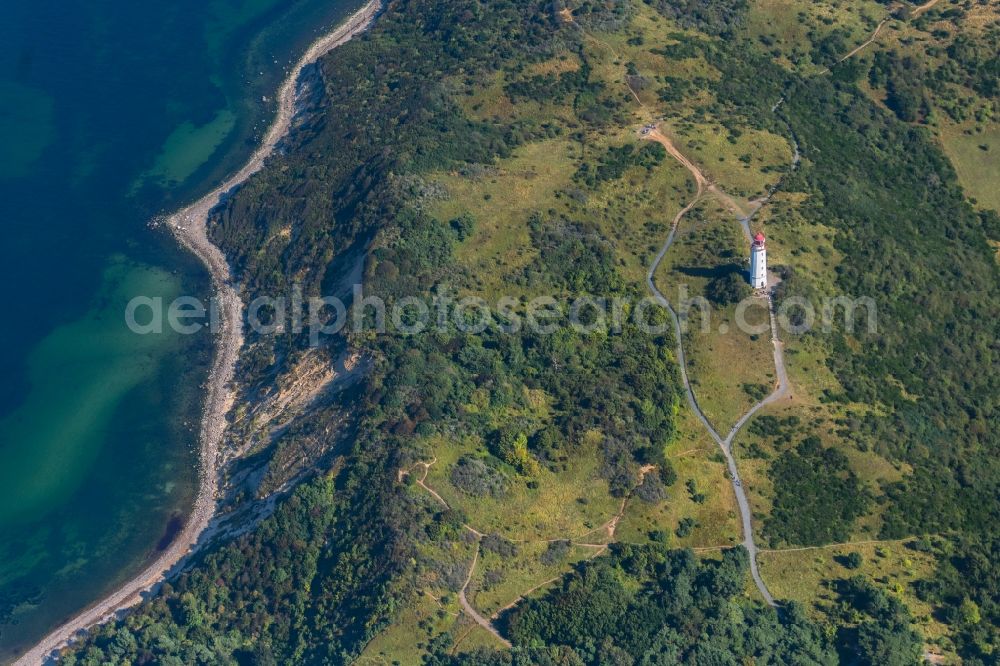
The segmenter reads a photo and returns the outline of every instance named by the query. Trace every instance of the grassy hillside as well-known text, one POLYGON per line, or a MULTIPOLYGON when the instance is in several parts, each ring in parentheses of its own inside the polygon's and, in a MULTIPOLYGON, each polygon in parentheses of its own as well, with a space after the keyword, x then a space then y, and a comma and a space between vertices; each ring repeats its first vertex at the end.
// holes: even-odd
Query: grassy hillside
MULTIPOLYGON (((839 65, 838 58, 865 42, 889 10, 879 3, 719 2, 707 0, 570 3, 398 0, 369 33, 325 58, 316 72, 318 95, 282 154, 215 213, 211 233, 232 260, 246 299, 301 288, 308 297, 342 287, 359 257, 364 291, 394 305, 411 298, 454 297, 509 300, 504 316, 481 331, 450 322, 412 335, 353 330, 322 339, 325 356, 359 355, 371 369, 327 409, 311 409, 274 433, 238 427, 277 488, 294 458, 297 486, 254 531, 206 550, 190 570, 124 620, 106 626, 74 650, 69 663, 610 663, 799 662, 912 663, 924 649, 986 664, 997 642, 996 545, 990 534, 1000 514, 997 421, 998 270, 990 244, 1000 226, 988 212, 990 160, 924 128, 950 99, 936 88, 915 103, 903 52, 914 29, 934 35, 942 7, 889 20, 869 47, 839 65), (647 294, 646 275, 676 216, 700 190, 690 171, 640 131, 653 121, 714 188, 680 222, 677 241, 653 279, 672 302, 681 287, 706 302, 712 326, 683 335, 692 384, 710 420, 723 433, 775 384, 769 334, 741 331, 723 279, 744 269, 748 250, 738 219, 778 188, 750 223, 767 234, 772 264, 783 266, 776 301, 846 295, 871 299, 879 315, 875 331, 833 325, 782 336, 791 379, 790 397, 761 411, 738 436, 733 449, 752 504, 762 573, 786 610, 766 608, 747 578, 739 515, 723 457, 683 398, 672 327, 649 333, 633 323, 586 332, 569 327, 565 309, 553 334, 524 327, 531 299, 547 296, 564 305, 582 294, 634 302, 647 294)), ((240 366, 241 391, 250 406, 293 377, 310 356, 307 333, 251 336, 240 366)), ((994 99, 990 28, 969 19, 948 32, 984 42, 955 84, 976 92, 978 114, 994 99)), ((259 488, 236 488, 234 506, 260 495, 259 488)), ((668 321, 662 308, 653 308, 652 324, 668 321)), ((932 52, 921 66, 946 67, 932 52)))

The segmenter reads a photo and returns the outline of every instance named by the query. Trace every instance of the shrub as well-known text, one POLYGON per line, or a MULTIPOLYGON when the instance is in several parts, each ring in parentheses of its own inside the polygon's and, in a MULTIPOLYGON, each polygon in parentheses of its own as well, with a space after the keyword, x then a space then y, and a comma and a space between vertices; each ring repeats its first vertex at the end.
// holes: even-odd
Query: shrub
POLYGON ((504 559, 518 555, 518 546, 513 542, 495 533, 491 533, 483 537, 481 541, 482 548, 488 551, 495 553, 504 559))
POLYGON ((728 305, 736 303, 751 295, 751 289, 741 271, 734 270, 714 279, 706 286, 705 295, 710 301, 718 305, 728 305))
POLYGON ((636 496, 647 503, 654 504, 664 500, 667 498, 666 490, 659 476, 654 474, 646 474, 642 482, 635 490, 636 496))
POLYGON ((683 538, 689 536, 698 525, 697 521, 689 517, 681 519, 675 531, 676 536, 679 538, 683 538))
POLYGON ((470 495, 477 497, 490 496, 496 498, 502 497, 509 491, 510 483, 509 479, 503 472, 488 465, 482 460, 471 456, 463 456, 452 468, 450 475, 450 481, 458 489, 470 495))
POLYGON ((549 566, 562 562, 570 551, 570 542, 567 540, 557 540, 549 543, 546 549, 539 558, 542 564, 549 566))

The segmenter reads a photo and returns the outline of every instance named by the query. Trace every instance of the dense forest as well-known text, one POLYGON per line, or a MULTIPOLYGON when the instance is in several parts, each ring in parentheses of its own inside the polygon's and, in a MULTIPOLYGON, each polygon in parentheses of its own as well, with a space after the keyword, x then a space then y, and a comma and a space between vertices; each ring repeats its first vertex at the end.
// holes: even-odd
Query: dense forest
POLYGON ((647 546, 615 545, 607 556, 581 566, 563 580, 560 587, 511 611, 503 621, 516 646, 509 654, 481 651, 458 657, 449 656, 446 642, 426 662, 433 665, 510 664, 734 664, 738 663, 797 664, 915 664, 920 654, 920 636, 911 630, 908 610, 899 602, 860 577, 851 578, 837 593, 842 613, 852 615, 852 622, 833 635, 807 617, 800 605, 790 604, 779 614, 742 598, 748 571, 746 550, 739 548, 724 551, 720 560, 699 561, 691 551, 669 550, 655 544, 647 546))
MULTIPOLYGON (((656 502, 670 495, 676 476, 663 451, 677 436, 681 392, 671 334, 649 335, 631 327, 591 336, 563 326, 555 336, 500 325, 473 332, 452 325, 412 336, 348 333, 326 341, 332 348, 352 347, 374 361, 369 374, 340 398, 351 436, 252 531, 204 550, 186 571, 122 620, 105 625, 70 651, 67 664, 348 664, 396 617, 413 594, 426 543, 459 542, 466 517, 410 492, 397 474, 421 459, 434 436, 483 442, 483 453, 461 457, 448 473, 454 486, 471 497, 503 498, 515 483, 529 488, 541 471, 563 469, 589 432, 603 432, 599 473, 616 499, 638 494, 656 502), (544 416, 529 401, 533 390, 550 397, 544 416)), ((848 424, 852 440, 913 470, 884 489, 882 536, 947 535, 938 571, 916 591, 950 627, 966 664, 990 663, 1000 642, 1000 549, 994 533, 1000 517, 998 313, 998 269, 985 239, 997 236, 996 218, 971 208, 950 165, 924 129, 909 124, 926 116, 911 64, 891 53, 833 68, 831 77, 799 77, 738 35, 749 4, 713 0, 653 1, 647 4, 689 31, 666 57, 702 57, 722 75, 697 81, 716 96, 707 112, 798 140, 804 159, 782 188, 808 194, 800 214, 836 230, 838 290, 875 298, 880 313, 877 333, 819 332, 832 351, 828 363, 845 393, 823 398, 879 406, 848 424), (892 86, 886 109, 874 104, 859 88, 862 82, 892 86)), ((474 119, 445 80, 477 81, 503 71, 510 100, 571 102, 578 134, 626 125, 629 96, 596 80, 581 46, 582 32, 559 19, 563 4, 530 0, 395 0, 371 30, 325 57, 310 75, 316 94, 281 153, 212 214, 211 235, 230 258, 246 299, 299 287, 316 296, 338 279, 340 267, 363 253, 365 291, 392 302, 467 288, 478 280, 455 257, 479 223, 475 212, 439 220, 426 211, 435 194, 426 174, 484 168, 525 144, 574 131, 528 117, 474 119), (584 62, 571 73, 527 74, 527 66, 568 50, 584 62)), ((515 648, 454 654, 446 636, 427 650, 428 664, 664 664, 809 663, 912 664, 920 660, 921 639, 904 604, 864 577, 844 578, 833 591, 835 607, 820 623, 794 602, 776 610, 747 598, 747 551, 730 547, 716 560, 669 547, 657 536, 648 544, 613 544, 605 554, 577 565, 553 587, 505 612, 497 624, 515 648)), ((750 426, 787 447, 767 471, 781 486, 763 529, 777 541, 806 546, 844 540, 876 501, 850 471, 844 456, 771 416, 750 426)), ((583 214, 539 208, 527 222, 535 257, 504 278, 526 293, 642 295, 641 287, 628 281, 600 226, 583 214)), ((248 398, 291 367, 308 346, 305 332, 250 338, 238 372, 248 398)), ((598 150, 571 175, 582 196, 630 171, 656 169, 668 160, 659 144, 598 150)), ((961 43, 950 75, 995 96, 995 66, 961 43)), ((586 3, 573 12, 586 29, 615 30, 628 22, 632 3, 586 3)), ((713 285, 713 298, 726 303, 746 292, 739 283, 713 285)), ((815 289, 792 273, 783 289, 815 289)), ((661 98, 669 101, 678 89, 667 76, 661 98)))

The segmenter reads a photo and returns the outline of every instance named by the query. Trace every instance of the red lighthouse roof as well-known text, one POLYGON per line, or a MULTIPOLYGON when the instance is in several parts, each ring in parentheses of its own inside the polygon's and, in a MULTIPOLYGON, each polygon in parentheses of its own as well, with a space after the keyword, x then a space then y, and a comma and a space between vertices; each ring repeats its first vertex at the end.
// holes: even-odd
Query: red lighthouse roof
POLYGON ((762 243, 765 241, 765 237, 762 233, 758 232, 754 237, 754 241, 762 243))

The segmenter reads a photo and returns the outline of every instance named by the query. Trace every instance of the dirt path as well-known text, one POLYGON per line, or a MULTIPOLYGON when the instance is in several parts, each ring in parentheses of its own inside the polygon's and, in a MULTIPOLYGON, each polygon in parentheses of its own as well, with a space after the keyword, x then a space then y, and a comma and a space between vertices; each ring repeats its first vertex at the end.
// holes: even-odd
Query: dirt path
POLYGON ((699 189, 696 199, 704 193, 711 193, 735 214, 740 217, 750 217, 763 204, 759 203, 749 213, 734 199, 722 190, 703 173, 694 163, 678 150, 671 139, 660 130, 659 126, 647 133, 644 138, 660 143, 672 157, 683 165, 692 175, 695 179, 699 189))
MULTIPOLYGON (((779 548, 759 548, 757 553, 775 554, 828 549, 857 546, 889 544, 899 544, 925 537, 939 535, 928 534, 926 535, 913 535, 896 539, 881 539, 839 542, 814 546, 779 548)), ((720 545, 716 546, 708 546, 691 548, 695 552, 706 552, 723 550, 732 547, 729 545, 720 545)))
POLYGON ((25 666, 43 663, 79 635, 95 625, 109 620, 138 603, 168 575, 177 570, 194 550, 215 513, 215 499, 221 458, 220 447, 226 426, 226 416, 234 403, 233 382, 236 362, 242 343, 242 302, 233 286, 228 262, 220 249, 209 240, 207 233, 207 216, 224 196, 260 170, 277 145, 288 133, 296 108, 296 84, 303 68, 368 28, 382 7, 381 0, 372 0, 333 31, 315 42, 291 70, 280 89, 278 111, 265 139, 244 166, 222 184, 191 205, 166 218, 165 222, 181 244, 198 257, 209 271, 220 311, 220 328, 215 341, 216 349, 207 387, 206 401, 200 430, 199 491, 185 526, 169 547, 138 575, 54 630, 14 663, 18 666, 25 666))
MULTIPOLYGON (((558 12, 560 16, 565 22, 578 28, 585 37, 607 49, 612 55, 615 61, 621 60, 616 50, 607 42, 597 37, 588 31, 574 19, 570 10, 567 8, 558 12)), ((635 100, 641 107, 645 108, 645 106, 629 81, 627 71, 626 73, 623 82, 635 100)))
MULTIPOLYGON (((732 442, 744 426, 760 409, 785 397, 790 386, 784 361, 783 344, 779 337, 773 300, 770 293, 766 294, 777 382, 774 391, 754 405, 736 421, 724 439, 720 436, 700 407, 689 381, 679 319, 669 302, 655 285, 655 274, 673 243, 679 223, 707 194, 712 194, 736 215, 747 239, 751 237, 750 221, 768 202, 780 186, 780 182, 770 189, 766 196, 751 202, 751 209, 747 211, 713 182, 656 126, 643 137, 660 143, 671 156, 689 171, 696 183, 696 194, 673 218, 669 235, 647 273, 647 285, 657 301, 668 309, 673 320, 677 339, 677 358, 687 399, 693 411, 723 452, 740 513, 745 547, 748 551, 752 578, 765 601, 773 607, 777 605, 759 571, 757 557, 759 553, 795 552, 815 549, 890 542, 875 540, 783 549, 758 549, 753 536, 752 513, 732 451, 732 442)), ((510 643, 499 634, 491 622, 518 604, 535 591, 560 579, 558 575, 534 586, 492 615, 489 620, 481 616, 468 601, 466 592, 478 560, 479 550, 478 544, 467 578, 459 596, 462 607, 475 621, 508 647, 510 643)), ((619 523, 625 514, 629 497, 622 499, 619 511, 606 523, 582 536, 604 531, 610 544, 613 540, 619 523)), ((592 35, 576 22, 567 9, 559 12, 565 22, 576 25, 586 37, 607 48, 617 60, 619 56, 610 45, 592 35)), ((839 59, 840 63, 852 57, 875 41, 890 16, 880 22, 866 41, 839 59)), ((436 459, 430 463, 417 463, 424 466, 424 473, 417 483, 446 508, 450 508, 447 502, 425 482, 429 469, 436 459)), ((573 545, 598 549, 591 557, 601 554, 609 545, 569 541, 573 545)), ((940 0, 930 0, 913 12, 914 17, 932 7, 940 0)), ((632 96, 641 107, 646 108, 626 77, 624 82, 632 96)), ((798 167, 800 159, 799 148, 793 137, 794 149, 792 168, 798 167)), ((729 545, 694 548, 697 552, 720 550, 729 545)), ((482 532, 464 524, 465 528, 480 538, 484 536, 482 532)), ((771 109, 775 113, 785 98, 781 98, 771 109)), ((910 537, 891 542, 906 541, 910 537)))
MULTIPOLYGON (((783 552, 835 547, 849 543, 778 550, 762 550, 757 548, 753 538, 751 509, 732 452, 732 442, 742 428, 760 409, 781 399, 788 394, 789 382, 783 354, 783 344, 779 337, 772 294, 767 294, 770 327, 772 336, 773 358, 777 379, 775 391, 751 407, 733 426, 724 439, 717 432, 699 406, 688 377, 679 318, 667 300, 655 285, 655 273, 672 245, 679 222, 708 191, 716 195, 737 214, 745 236, 749 239, 751 235, 750 222, 769 200, 781 185, 781 180, 762 199, 752 202, 752 208, 747 214, 727 195, 710 181, 698 167, 677 149, 669 138, 656 127, 644 137, 659 142, 676 160, 690 172, 697 185, 697 192, 691 201, 674 217, 669 235, 647 273, 647 285, 657 301, 668 309, 673 320, 677 339, 677 356, 681 377, 690 406, 707 431, 720 447, 725 457, 740 512, 745 546, 749 552, 752 577, 763 598, 772 606, 776 605, 759 572, 756 555, 760 552, 783 552)), ((868 39, 836 61, 841 63, 857 54, 876 40, 885 25, 891 20, 891 16, 881 20, 868 39)), ((933 7, 940 0, 929 0, 912 12, 913 18, 933 7)), ((792 168, 796 168, 800 161, 799 147, 793 135, 794 150, 792 168)), ((775 113, 784 100, 783 96, 771 109, 775 113)), ((865 543, 881 543, 877 541, 855 542, 858 546, 865 543)))
MULTIPOLYGON (((646 135, 646 138, 660 143, 671 156, 689 171, 696 182, 698 192, 695 197, 696 201, 706 189, 710 187, 710 182, 697 166, 678 150, 670 138, 663 134, 658 125, 646 135)), ((675 226, 681 216, 679 215, 674 221, 675 226)))
MULTIPOLYGON (((619 524, 626 512, 631 493, 623 498, 618 511, 612 518, 603 525, 583 535, 584 537, 597 532, 605 532, 609 541, 605 543, 592 543, 570 540, 569 542, 572 546, 595 549, 595 551, 583 559, 590 560, 604 553, 613 541, 619 524)), ((512 601, 497 611, 491 616, 491 620, 495 620, 506 611, 513 608, 535 591, 562 578, 564 574, 560 574, 534 586, 519 595, 512 601)), ((654 465, 647 465, 641 469, 637 485, 641 485, 644 475, 656 469, 654 465)), ((548 542, 565 541, 564 539, 549 539, 548 542)))
POLYGON ((937 4, 940 0, 929 0, 929 1, 918 7, 914 9, 911 14, 911 18, 914 18, 929 10, 937 4))
MULTIPOLYGON (((480 547, 478 543, 465 583, 459 593, 459 599, 462 609, 478 624, 486 629, 507 647, 512 646, 491 623, 504 612, 512 608, 533 592, 559 579, 562 575, 554 577, 536 585, 521 594, 511 602, 496 612, 488 619, 483 617, 467 599, 467 590, 477 565, 480 547)), ((574 539, 554 538, 531 540, 519 539, 510 541, 517 544, 566 542, 576 547, 593 549, 595 551, 584 559, 591 559, 604 553, 615 536, 617 528, 627 509, 629 495, 622 499, 618 511, 606 523, 577 538, 581 539, 596 532, 605 532, 609 541, 602 543, 592 543, 574 539)), ((423 468, 423 474, 414 482, 430 495, 443 507, 450 510, 451 506, 443 497, 426 482, 429 470, 437 461, 436 457, 429 461, 418 461, 408 469, 401 469, 397 474, 397 481, 401 482, 407 476, 412 475, 417 467, 423 468)), ((463 522, 462 527, 474 535, 479 542, 487 534, 463 522)), ((639 478, 640 485, 645 474, 655 471, 655 465, 647 465, 640 469, 639 478)))
POLYGON ((891 19, 891 17, 886 17, 877 25, 874 31, 867 40, 837 60, 837 64, 841 63, 857 54, 875 41, 882 29, 891 19))
POLYGON ((478 560, 479 552, 478 544, 464 584, 459 593, 459 601, 462 608, 474 621, 489 632, 502 644, 507 648, 511 648, 512 644, 499 633, 493 625, 491 621, 481 616, 468 601, 466 595, 466 591, 470 583, 478 560))
MULTIPOLYGON (((585 533, 578 537, 560 537, 540 539, 507 539, 513 543, 521 544, 540 543, 551 543, 565 541, 576 547, 602 549, 608 547, 608 542, 602 543, 585 542, 581 540, 597 532, 604 532, 613 539, 618 524, 624 515, 629 497, 625 497, 622 501, 616 514, 600 526, 585 533)), ((416 467, 422 467, 424 471, 419 479, 414 482, 422 488, 446 509, 451 510, 450 504, 433 488, 426 481, 430 469, 437 461, 436 457, 429 461, 418 461, 409 469, 398 470, 397 481, 401 482, 406 477, 412 474, 416 467)), ((485 533, 466 523, 462 523, 462 527, 478 538, 487 537, 485 533)), ((640 472, 640 484, 643 475, 656 466, 646 466, 640 472)))
MULTIPOLYGON (((844 62, 872 44, 878 37, 883 28, 893 17, 887 16, 879 22, 873 32, 866 41, 856 47, 836 61, 839 64, 844 62)), ((927 0, 929 1, 913 9, 909 16, 909 20, 916 18, 932 8, 940 1, 938 0, 927 0)), ((829 72, 829 69, 825 69, 824 73, 829 72)))
MULTIPOLYGON (((477 564, 480 550, 480 541, 485 535, 480 531, 463 522, 462 527, 474 535, 477 540, 475 553, 465 581, 459 592, 459 602, 464 612, 474 621, 489 632, 507 648, 512 647, 511 643, 501 635, 489 620, 480 615, 468 600, 466 592, 471 581, 477 564)), ((425 482, 430 469, 437 461, 436 457, 429 462, 419 462, 414 465, 423 467, 423 475, 415 482, 433 497, 446 509, 451 510, 450 504, 425 482)), ((409 470, 401 470, 397 476, 401 481, 405 476, 413 473, 413 467, 409 470)))
MULTIPOLYGON (((426 482, 430 469, 437 461, 436 457, 429 462, 422 461, 415 463, 414 468, 418 466, 423 467, 423 473, 420 478, 416 480, 416 484, 422 488, 447 510, 451 510, 450 504, 438 493, 431 487, 426 482)), ((484 538, 485 534, 470 525, 466 523, 462 523, 462 527, 471 533, 478 539, 484 538)), ((400 470, 398 474, 398 480, 402 480, 406 476, 412 474, 413 468, 409 470, 400 470)))
POLYGON ((524 592, 511 602, 497 611, 491 616, 491 620, 496 620, 505 612, 515 607, 528 596, 534 592, 542 588, 563 578, 563 575, 558 575, 536 585, 524 592))
POLYGON ((869 540, 839 542, 813 546, 798 547, 771 549, 761 549, 757 552, 764 553, 785 553, 827 549, 856 546, 905 543, 914 539, 921 538, 920 536, 910 536, 897 539, 869 540))

